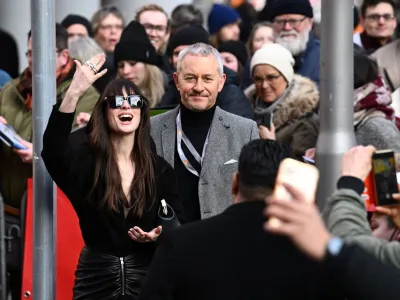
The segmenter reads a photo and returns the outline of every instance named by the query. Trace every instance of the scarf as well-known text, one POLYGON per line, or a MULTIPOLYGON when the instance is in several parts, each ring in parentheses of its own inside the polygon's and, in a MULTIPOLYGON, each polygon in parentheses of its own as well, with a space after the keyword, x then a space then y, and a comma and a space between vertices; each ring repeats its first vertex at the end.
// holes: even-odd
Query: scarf
MULTIPOLYGON (((363 46, 363 48, 368 52, 366 53, 371 53, 385 45, 381 43, 379 39, 372 37, 367 35, 365 31, 360 34, 361 42, 363 46)), ((390 37, 387 41, 387 44, 391 42, 392 40, 390 37)))
MULTIPOLYGON (((254 110, 255 118, 256 122, 259 124, 264 115, 268 114, 273 113, 279 104, 284 101, 290 92, 291 92, 294 85, 294 79, 288 86, 282 95, 272 103, 267 103, 263 101, 260 97, 256 95, 253 106, 254 106, 254 110)), ((274 122, 275 128, 276 129, 278 129, 281 124, 274 122)))
MULTIPOLYGON (((24 103, 27 109, 32 109, 32 74, 29 68, 26 68, 20 76, 20 80, 17 86, 17 89, 24 99, 24 103)), ((75 66, 73 60, 69 57, 67 62, 65 66, 57 70, 56 75, 56 83, 57 87, 64 81, 72 78, 75 71, 75 66)))
POLYGON ((377 79, 358 88, 354 92, 354 126, 357 126, 364 122, 370 118, 380 116, 392 121, 395 119, 394 114, 394 109, 389 105, 392 103, 392 99, 391 94, 381 77, 378 77, 377 79))

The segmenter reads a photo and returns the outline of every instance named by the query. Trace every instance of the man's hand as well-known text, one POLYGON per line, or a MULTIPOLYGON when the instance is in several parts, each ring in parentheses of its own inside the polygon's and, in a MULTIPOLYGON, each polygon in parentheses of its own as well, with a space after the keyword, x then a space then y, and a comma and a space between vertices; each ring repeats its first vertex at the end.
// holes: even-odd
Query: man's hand
POLYGON ((32 143, 28 142, 24 140, 20 139, 20 143, 27 148, 26 150, 14 149, 13 150, 15 153, 19 155, 23 163, 32 164, 33 158, 33 147, 32 143))
POLYGON ((0 116, 0 123, 7 124, 7 121, 4 117, 0 116))
POLYGON ((341 172, 341 176, 350 176, 358 178, 364 182, 368 176, 372 168, 372 156, 376 151, 375 147, 371 146, 358 146, 351 149, 344 154, 342 159, 341 172))
MULTIPOLYGON (((399 205, 398 205, 391 207, 376 207, 376 211, 380 213, 384 214, 392 218, 393 222, 395 223, 398 228, 400 228, 400 193, 396 193, 398 194, 393 194, 393 199, 396 199, 394 200, 399 201, 399 205)), ((399 191, 400 189, 400 184, 399 186, 399 191)))
POLYGON ((271 222, 267 221, 264 226, 265 230, 277 234, 288 236, 299 249, 312 258, 316 260, 323 260, 328 242, 331 236, 325 227, 318 210, 314 204, 306 202, 302 193, 291 186, 284 184, 285 187, 295 200, 293 201, 282 200, 272 197, 266 199, 267 206, 265 210, 265 215, 270 218, 272 217, 278 219, 280 222, 271 222))
POLYGON ((140 227, 136 226, 128 231, 128 235, 134 240, 138 242, 153 242, 157 240, 157 239, 160 235, 162 231, 162 226, 159 226, 153 229, 152 231, 148 232, 144 232, 140 227))
POLYGON ((262 125, 259 126, 259 131, 260 139, 264 139, 265 140, 267 139, 272 140, 276 140, 275 129, 274 125, 272 123, 271 125, 271 129, 269 129, 266 127, 262 125))

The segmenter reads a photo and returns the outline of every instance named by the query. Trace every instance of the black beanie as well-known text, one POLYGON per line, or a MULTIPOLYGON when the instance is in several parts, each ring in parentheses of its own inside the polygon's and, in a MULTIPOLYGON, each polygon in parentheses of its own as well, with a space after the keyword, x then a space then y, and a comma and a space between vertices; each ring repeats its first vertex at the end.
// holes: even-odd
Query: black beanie
POLYGON ((131 21, 128 25, 123 31, 119 42, 116 46, 114 52, 114 61, 117 66, 119 61, 130 60, 144 63, 154 65, 159 65, 160 61, 159 56, 158 56, 154 47, 150 41, 143 26, 137 21, 131 21))
POLYGON ((297 14, 305 16, 311 18, 313 17, 313 10, 309 0, 278 0, 273 2, 271 6, 269 7, 270 13, 270 18, 272 22, 277 16, 278 16, 286 14, 297 14))
POLYGON ((232 41, 227 41, 220 44, 220 45, 218 49, 219 53, 226 52, 233 54, 244 67, 247 64, 248 56, 247 50, 245 45, 240 41, 236 41, 230 40, 232 41))
POLYGON ((77 15, 69 14, 71 15, 66 16, 62 22, 61 23, 62 26, 67 29, 72 25, 77 24, 83 25, 87 30, 90 37, 93 37, 93 32, 91 23, 85 18, 81 16, 77 15))
POLYGON ((187 45, 192 45, 198 43, 202 43, 209 44, 209 33, 200 25, 191 25, 183 28, 170 37, 167 49, 167 56, 172 57, 174 49, 180 46, 187 45))

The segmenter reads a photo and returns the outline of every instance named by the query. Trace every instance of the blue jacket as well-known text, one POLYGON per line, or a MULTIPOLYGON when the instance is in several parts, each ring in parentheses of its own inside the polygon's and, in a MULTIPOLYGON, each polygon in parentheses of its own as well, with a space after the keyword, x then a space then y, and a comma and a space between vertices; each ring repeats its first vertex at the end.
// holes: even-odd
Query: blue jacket
POLYGON ((0 89, 2 89, 2 87, 12 79, 8 73, 3 70, 0 69, 0 89))
POLYGON ((300 56, 295 58, 296 64, 294 69, 296 74, 298 74, 308 78, 314 81, 320 87, 320 41, 318 40, 310 34, 310 37, 305 51, 300 56))

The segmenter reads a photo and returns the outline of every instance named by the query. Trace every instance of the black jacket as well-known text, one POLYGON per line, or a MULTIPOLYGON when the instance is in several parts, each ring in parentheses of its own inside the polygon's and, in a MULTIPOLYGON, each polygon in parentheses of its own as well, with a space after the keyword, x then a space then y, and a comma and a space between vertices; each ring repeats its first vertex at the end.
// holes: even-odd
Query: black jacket
POLYGON ((99 207, 98 202, 103 196, 105 183, 95 192, 91 202, 86 199, 93 184, 94 170, 94 163, 93 156, 87 143, 82 143, 73 148, 68 139, 73 121, 74 113, 63 113, 58 111, 58 105, 54 105, 43 139, 42 157, 48 171, 55 182, 66 195, 71 202, 78 216, 85 245, 94 251, 119 256, 124 256, 134 253, 144 253, 152 257, 155 247, 155 243, 139 243, 132 240, 128 235, 128 230, 135 226, 139 226, 145 231, 149 231, 157 226, 157 212, 161 199, 165 199, 167 203, 172 206, 180 220, 184 222, 182 206, 178 199, 176 179, 172 168, 162 157, 156 156, 156 203, 150 207, 146 207, 144 215, 140 218, 131 213, 125 218, 122 200, 119 204, 120 212, 110 211, 106 206, 99 207))
MULTIPOLYGON (((223 88, 219 94, 217 98, 217 105, 222 109, 233 114, 247 118, 254 119, 254 114, 253 109, 249 101, 243 92, 237 84, 236 73, 228 68, 224 67, 224 73, 226 74, 227 78, 223 88)), ((174 106, 180 103, 180 95, 177 89, 173 79, 172 72, 169 78, 169 85, 159 105, 160 107, 167 106, 174 106)))
POLYGON ((331 282, 348 300, 398 300, 400 293, 400 270, 392 266, 385 264, 369 253, 358 245, 344 245, 338 255, 334 256, 328 255, 323 264, 324 270, 329 277, 331 282))
POLYGON ((332 299, 321 269, 320 265, 310 260, 300 253, 287 238, 266 233, 263 229, 264 218, 263 216, 264 202, 247 202, 233 205, 220 215, 201 221, 185 225, 169 233, 163 237, 154 257, 141 292, 140 300, 188 300, 219 300, 223 299, 236 300, 258 300, 272 299, 289 300, 332 299))

